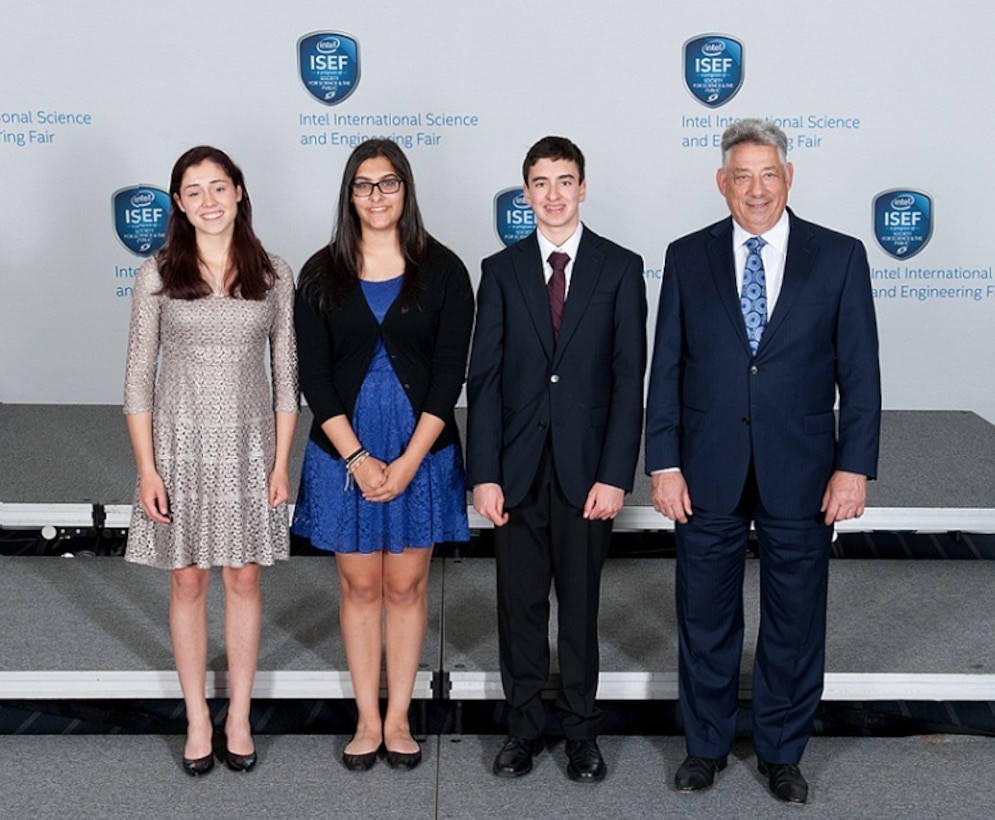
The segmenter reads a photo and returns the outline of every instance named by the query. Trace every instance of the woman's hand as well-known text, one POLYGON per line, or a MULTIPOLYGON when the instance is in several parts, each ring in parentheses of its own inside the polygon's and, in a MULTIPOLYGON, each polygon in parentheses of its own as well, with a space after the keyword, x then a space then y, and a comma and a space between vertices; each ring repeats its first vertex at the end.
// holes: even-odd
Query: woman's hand
POLYGON ((269 486, 269 503, 271 508, 276 508, 290 499, 290 484, 289 473, 286 468, 275 467, 269 477, 268 488, 269 486))
POLYGON ((405 491, 416 473, 421 461, 405 453, 385 467, 383 483, 372 492, 364 492, 364 497, 367 501, 376 502, 386 502, 392 500, 405 491))
POLYGON ((170 523, 168 499, 164 482, 156 470, 148 473, 140 474, 139 483, 139 501, 145 513, 149 519, 162 523, 170 523))
POLYGON ((365 498, 371 493, 376 491, 384 484, 386 466, 384 462, 372 456, 367 456, 351 472, 353 479, 365 498))

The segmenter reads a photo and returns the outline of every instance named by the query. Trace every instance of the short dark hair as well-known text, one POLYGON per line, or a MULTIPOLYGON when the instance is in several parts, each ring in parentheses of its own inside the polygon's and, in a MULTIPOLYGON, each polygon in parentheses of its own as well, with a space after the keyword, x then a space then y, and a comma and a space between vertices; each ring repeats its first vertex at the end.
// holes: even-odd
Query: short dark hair
POLYGON ((577 165, 579 176, 578 183, 583 182, 585 178, 585 161, 583 153, 574 143, 565 137, 553 136, 546 136, 541 139, 530 148, 523 163, 522 169, 524 183, 528 185, 530 169, 541 159, 563 160, 572 161, 577 165))

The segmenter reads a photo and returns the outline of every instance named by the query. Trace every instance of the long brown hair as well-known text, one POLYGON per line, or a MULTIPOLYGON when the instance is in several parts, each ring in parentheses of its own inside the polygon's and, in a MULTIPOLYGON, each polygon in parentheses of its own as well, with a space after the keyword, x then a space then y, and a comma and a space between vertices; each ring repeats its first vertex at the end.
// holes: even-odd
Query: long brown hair
POLYGON ((403 151, 393 140, 371 139, 363 142, 354 149, 345 166, 339 191, 336 222, 331 242, 312 256, 301 269, 300 288, 323 309, 340 304, 343 298, 358 285, 362 262, 360 221, 352 202, 352 185, 361 163, 379 157, 386 158, 403 181, 403 208, 398 224, 399 237, 405 264, 400 297, 402 305, 407 306, 420 287, 419 270, 427 255, 429 240, 417 203, 414 180, 410 165, 403 151))
POLYGON ((222 150, 209 146, 197 146, 186 151, 176 162, 172 170, 169 190, 172 206, 168 223, 166 244, 156 256, 163 285, 160 292, 170 298, 192 300, 210 295, 211 289, 200 273, 195 230, 185 215, 175 204, 185 171, 205 161, 213 162, 222 168, 234 185, 242 189, 242 198, 238 204, 231 247, 229 253, 229 264, 234 273, 229 292, 248 300, 263 300, 276 281, 276 272, 263 246, 252 230, 251 219, 251 204, 242 171, 222 150))

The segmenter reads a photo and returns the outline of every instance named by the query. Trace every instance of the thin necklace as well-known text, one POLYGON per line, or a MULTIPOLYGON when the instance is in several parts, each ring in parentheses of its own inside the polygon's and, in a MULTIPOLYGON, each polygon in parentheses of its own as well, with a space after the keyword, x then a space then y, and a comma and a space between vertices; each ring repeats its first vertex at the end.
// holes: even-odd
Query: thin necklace
POLYGON ((202 276, 211 289, 211 295, 217 297, 223 297, 228 295, 225 288, 226 271, 219 273, 207 263, 201 260, 202 276))

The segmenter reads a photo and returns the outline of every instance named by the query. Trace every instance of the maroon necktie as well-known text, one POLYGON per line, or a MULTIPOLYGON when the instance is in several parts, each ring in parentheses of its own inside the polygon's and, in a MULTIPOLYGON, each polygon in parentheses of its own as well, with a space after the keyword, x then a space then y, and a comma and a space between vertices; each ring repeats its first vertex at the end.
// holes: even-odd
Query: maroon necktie
POLYGON ((570 259, 568 254, 561 252, 553 252, 548 256, 548 261, 554 271, 547 285, 554 342, 558 339, 564 309, 566 284, 565 269, 570 259))

